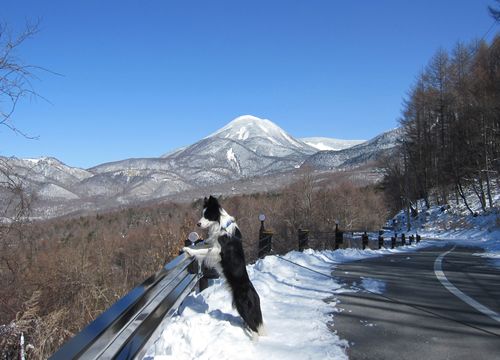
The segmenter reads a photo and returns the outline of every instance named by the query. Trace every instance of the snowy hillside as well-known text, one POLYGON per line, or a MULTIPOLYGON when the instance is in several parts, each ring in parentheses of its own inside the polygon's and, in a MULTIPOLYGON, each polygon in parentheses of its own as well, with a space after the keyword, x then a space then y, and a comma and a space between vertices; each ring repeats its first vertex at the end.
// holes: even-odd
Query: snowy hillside
POLYGON ((320 151, 330 151, 328 150, 337 151, 346 149, 365 142, 367 140, 347 140, 331 138, 321 137, 309 137, 305 138, 300 138, 301 141, 315 148, 320 151))
MULTIPOLYGON (((23 183, 28 190, 34 192, 40 197, 44 199, 78 199, 79 195, 71 190, 73 187, 86 179, 92 177, 92 173, 85 170, 68 166, 55 158, 47 157, 36 159, 21 159, 0 157, 1 162, 3 167, 7 168, 10 173, 14 175, 14 178, 23 183)), ((0 182, 3 175, 0 171, 0 182)))
POLYGON ((398 141, 402 135, 402 129, 398 128, 379 135, 372 139, 362 143, 346 149, 338 151, 322 151, 313 155, 306 160, 305 164, 317 169, 350 168, 360 166, 374 160, 378 159, 385 154, 387 154, 398 145, 398 141))

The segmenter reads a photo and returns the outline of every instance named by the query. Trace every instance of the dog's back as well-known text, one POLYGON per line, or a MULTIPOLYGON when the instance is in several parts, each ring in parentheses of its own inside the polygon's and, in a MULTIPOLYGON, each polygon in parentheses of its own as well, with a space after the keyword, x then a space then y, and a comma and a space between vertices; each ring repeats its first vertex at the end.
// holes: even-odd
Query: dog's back
POLYGON ((246 268, 246 264, 242 244, 240 230, 236 228, 233 235, 224 235, 219 237, 218 241, 221 247, 221 264, 224 275, 233 293, 233 304, 250 329, 256 333, 262 334, 263 328, 263 322, 259 296, 249 278, 246 268))

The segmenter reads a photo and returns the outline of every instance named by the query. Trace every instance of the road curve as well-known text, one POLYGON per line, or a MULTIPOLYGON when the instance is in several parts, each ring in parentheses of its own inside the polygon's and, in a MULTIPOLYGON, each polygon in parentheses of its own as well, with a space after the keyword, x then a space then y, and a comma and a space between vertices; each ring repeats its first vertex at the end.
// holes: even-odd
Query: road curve
POLYGON ((489 310, 494 315, 500 313, 500 269, 492 267, 487 259, 472 255, 481 250, 461 247, 449 248, 427 248, 420 251, 358 261, 340 265, 334 269, 333 275, 345 284, 343 292, 338 294, 339 307, 343 310, 334 317, 334 328, 341 338, 349 340, 348 356, 353 359, 497 359, 500 352, 500 323, 493 317, 488 316, 456 294, 460 293, 489 310), (383 292, 378 294, 362 290, 364 284, 382 284, 383 292), (441 283, 434 270, 456 289, 455 293, 441 283))

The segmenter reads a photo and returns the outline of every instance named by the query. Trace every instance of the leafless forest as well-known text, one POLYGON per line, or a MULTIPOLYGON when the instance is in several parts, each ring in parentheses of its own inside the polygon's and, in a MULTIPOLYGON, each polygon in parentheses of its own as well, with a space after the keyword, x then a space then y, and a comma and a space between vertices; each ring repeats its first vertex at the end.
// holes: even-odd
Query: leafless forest
POLYGON ((492 187, 498 185, 500 166, 500 38, 498 34, 489 46, 486 42, 467 44, 458 43, 450 53, 443 50, 437 52, 411 88, 405 104, 401 121, 405 134, 398 154, 387 161, 385 185, 392 199, 391 203, 402 204, 398 199, 403 199, 404 206, 409 205, 414 209, 417 199, 424 199, 428 208, 430 201, 443 205, 449 201, 463 201, 472 214, 465 195, 465 189, 472 189, 480 202, 483 211, 494 206, 492 198, 492 187))

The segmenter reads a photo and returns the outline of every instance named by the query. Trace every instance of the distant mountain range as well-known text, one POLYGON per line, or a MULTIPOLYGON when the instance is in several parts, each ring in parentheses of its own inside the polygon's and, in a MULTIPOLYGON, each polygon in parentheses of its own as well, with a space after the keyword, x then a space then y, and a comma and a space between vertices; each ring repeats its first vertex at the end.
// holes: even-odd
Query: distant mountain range
POLYGON ((360 166, 376 158, 395 146, 399 136, 398 129, 388 132, 366 142, 359 140, 343 140, 324 138, 312 138, 296 139, 271 121, 245 114, 235 119, 214 133, 189 146, 175 150, 157 158, 137 158, 102 164, 86 170, 68 166, 53 158, 28 159, 0 158, 26 187, 36 194, 35 216, 44 218, 72 213, 94 211, 159 199, 178 194, 226 184, 234 192, 233 182, 258 181, 258 177, 270 177, 288 172, 293 172, 304 164, 317 169, 328 170, 360 166))
POLYGON ((304 163, 316 169, 327 169, 331 170, 343 168, 352 168, 367 164, 368 162, 377 160, 384 155, 390 154, 398 143, 402 136, 402 129, 398 128, 381 134, 368 141, 362 142, 354 146, 335 151, 321 151, 307 158, 304 163))

